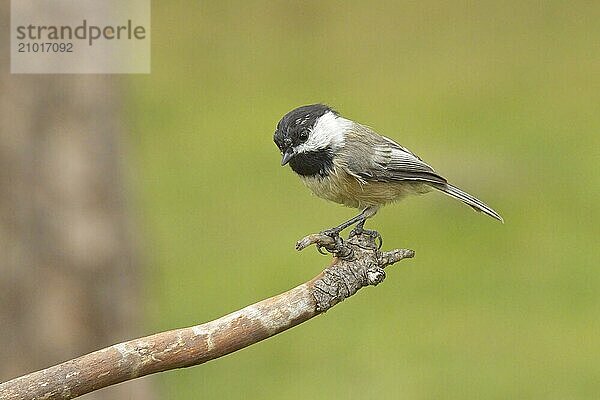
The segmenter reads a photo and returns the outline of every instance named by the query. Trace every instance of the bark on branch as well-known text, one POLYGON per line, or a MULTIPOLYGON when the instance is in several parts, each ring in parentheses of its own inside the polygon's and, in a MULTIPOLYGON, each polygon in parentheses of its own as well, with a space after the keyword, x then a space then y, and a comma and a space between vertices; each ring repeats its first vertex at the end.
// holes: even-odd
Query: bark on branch
MULTIPOLYGON (((0 399, 71 399, 102 388, 139 377, 168 370, 198 365, 236 351, 293 327, 323 312, 352 295, 362 287, 381 283, 385 277, 384 268, 405 258, 411 258, 415 253, 411 250, 379 251, 373 237, 362 234, 351 238, 343 244, 346 249, 343 257, 334 258, 332 264, 313 279, 286 292, 251 305, 213 321, 187 328, 177 329, 120 343, 39 371, 0 384, 0 399)), ((297 243, 299 251, 314 243, 327 249, 331 244, 330 238, 318 234, 308 236, 297 243)))

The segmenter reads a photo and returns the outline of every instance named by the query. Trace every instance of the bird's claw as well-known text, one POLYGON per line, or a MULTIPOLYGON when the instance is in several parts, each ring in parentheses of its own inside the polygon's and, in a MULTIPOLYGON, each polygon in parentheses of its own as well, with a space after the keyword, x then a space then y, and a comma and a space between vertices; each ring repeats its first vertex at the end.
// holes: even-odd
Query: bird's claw
POLYGON ((332 254, 337 257, 341 257, 343 258, 349 256, 352 252, 352 250, 344 244, 344 242, 339 233, 339 230, 333 229, 323 231, 319 233, 332 239, 333 243, 328 245, 318 244, 316 245, 318 252, 324 255, 327 255, 326 251, 332 254), (326 252, 322 251, 325 250, 326 252))
POLYGON ((382 248, 383 242, 382 236, 378 233, 376 237, 376 239, 378 242, 377 250, 380 250, 382 248))
POLYGON ((365 235, 369 236, 373 238, 378 242, 377 249, 378 250, 382 249, 383 241, 381 234, 378 231, 374 230, 367 230, 359 226, 357 226, 350 232, 349 237, 353 237, 359 235, 365 235))
POLYGON ((316 247, 318 252, 323 255, 327 255, 327 253, 325 250, 324 252, 325 246, 321 244, 316 244, 316 247))

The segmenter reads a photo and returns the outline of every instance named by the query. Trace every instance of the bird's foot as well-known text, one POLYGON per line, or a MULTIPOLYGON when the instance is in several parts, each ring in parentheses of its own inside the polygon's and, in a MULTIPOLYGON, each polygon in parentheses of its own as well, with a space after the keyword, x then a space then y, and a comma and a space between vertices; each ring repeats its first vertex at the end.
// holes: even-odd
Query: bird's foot
POLYGON ((335 229, 330 229, 316 234, 312 234, 305 237, 296 243, 296 250, 300 251, 312 245, 316 245, 318 251, 322 254, 330 253, 339 258, 347 258, 352 256, 352 249, 347 245, 343 241, 339 234, 340 231, 335 229))
POLYGON ((338 257, 346 257, 350 255, 351 251, 344 243, 343 239, 341 238, 339 229, 334 228, 326 230, 320 232, 320 235, 326 236, 332 240, 332 243, 329 244, 317 243, 317 249, 319 253, 326 255, 326 251, 338 257))
POLYGON ((376 239, 377 243, 378 243, 377 248, 378 250, 381 249, 383 242, 382 236, 381 235, 378 231, 374 230, 370 230, 364 229, 362 225, 358 224, 355 228, 351 230, 349 234, 349 238, 360 235, 366 235, 375 239, 376 239))
POLYGON ((330 229, 324 230, 319 233, 320 235, 324 235, 329 237, 335 240, 338 238, 341 240, 340 233, 342 231, 336 228, 334 228, 330 229))

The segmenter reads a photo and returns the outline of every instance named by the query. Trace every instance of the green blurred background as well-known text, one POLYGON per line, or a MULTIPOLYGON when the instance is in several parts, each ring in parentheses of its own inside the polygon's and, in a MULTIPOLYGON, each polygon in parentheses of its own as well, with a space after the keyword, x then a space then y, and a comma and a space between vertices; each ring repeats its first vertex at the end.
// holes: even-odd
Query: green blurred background
POLYGON ((135 204, 143 233, 149 332, 187 326, 209 320, 294 286, 316 275, 329 261, 312 249, 297 254, 293 243, 305 234, 335 225, 356 212, 312 197, 290 170, 279 166, 280 156, 271 139, 276 123, 284 113, 302 104, 326 102, 348 117, 372 126, 416 152, 454 183, 492 205, 506 220, 505 226, 437 193, 384 208, 369 225, 383 233, 385 248, 406 247, 416 250, 416 258, 392 267, 383 286, 366 290, 332 311, 272 339, 200 367, 162 374, 158 380, 162 398, 349 399, 505 399, 509 398, 592 399, 600 395, 599 163, 600 151, 600 4, 596 2, 433 2, 271 1, 201 2, 153 2, 152 74, 128 77, 129 93, 126 115, 131 127, 127 142, 136 172, 135 204))

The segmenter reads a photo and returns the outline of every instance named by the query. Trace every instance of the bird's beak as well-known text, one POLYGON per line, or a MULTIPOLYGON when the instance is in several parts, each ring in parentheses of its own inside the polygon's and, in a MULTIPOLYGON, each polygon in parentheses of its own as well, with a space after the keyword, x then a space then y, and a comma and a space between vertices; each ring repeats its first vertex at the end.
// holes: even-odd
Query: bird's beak
POLYGON ((281 164, 283 166, 285 166, 290 160, 294 155, 294 152, 292 148, 288 148, 284 153, 282 157, 281 164))

